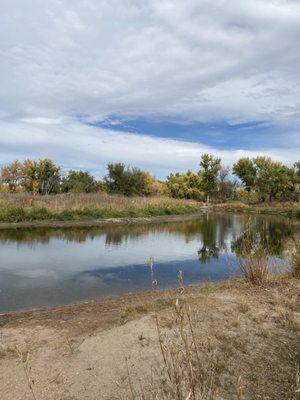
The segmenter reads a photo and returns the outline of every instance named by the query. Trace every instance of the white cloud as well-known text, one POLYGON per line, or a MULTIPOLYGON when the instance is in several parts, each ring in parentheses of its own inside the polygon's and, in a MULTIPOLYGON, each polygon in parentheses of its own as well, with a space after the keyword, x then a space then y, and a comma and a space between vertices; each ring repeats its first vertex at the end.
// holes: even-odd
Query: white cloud
MULTIPOLYGON (((104 118, 109 115, 143 117, 180 117, 188 121, 226 121, 232 123, 260 120, 270 121, 274 124, 300 124, 300 54, 299 50, 300 32, 300 2, 290 0, 244 0, 240 2, 233 0, 123 0, 52 0, 45 2, 37 0, 2 0, 0 6, 0 139, 2 160, 7 160, 14 156, 41 156, 48 152, 61 163, 88 167, 104 160, 125 160, 132 164, 145 163, 164 170, 172 165, 187 166, 195 162, 204 146, 96 130, 75 121, 78 116, 88 121, 104 118), (160 146, 164 151, 151 150, 151 145, 160 146), (123 151, 114 151, 121 143, 124 147, 123 151)), ((289 159, 288 150, 268 150, 284 159, 289 159)), ((299 152, 299 143, 294 151, 299 152)))
POLYGON ((76 121, 66 120, 58 124, 50 125, 40 121, 30 122, 0 124, 0 128, 3 133, 0 137, 0 160, 4 163, 16 159, 48 157, 54 160, 65 168, 86 168, 101 176, 105 171, 105 167, 108 162, 122 162, 149 170, 154 174, 163 178, 171 172, 189 169, 198 170, 200 157, 203 152, 211 152, 222 158, 224 164, 230 165, 239 158, 245 156, 253 157, 257 155, 269 155, 275 159, 290 163, 297 160, 297 155, 290 149, 285 150, 267 149, 262 152, 241 150, 223 150, 185 141, 180 141, 108 130, 97 127, 84 125, 76 121))

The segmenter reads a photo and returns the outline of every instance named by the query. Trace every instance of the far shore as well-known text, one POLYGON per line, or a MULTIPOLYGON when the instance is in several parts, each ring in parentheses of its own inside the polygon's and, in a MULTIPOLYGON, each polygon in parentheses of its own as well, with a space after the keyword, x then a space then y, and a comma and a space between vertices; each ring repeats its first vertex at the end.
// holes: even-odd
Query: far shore
POLYGON ((204 204, 196 206, 196 211, 192 209, 186 209, 187 213, 178 214, 174 213, 167 215, 141 216, 133 217, 125 216, 112 218, 108 217, 93 219, 81 219, 59 220, 45 219, 30 221, 8 222, 0 222, 0 230, 20 229, 47 228, 86 228, 123 225, 161 223, 185 221, 196 219, 207 212, 227 212, 272 215, 287 217, 295 219, 300 219, 300 203, 288 204, 264 204, 250 205, 237 202, 231 202, 227 203, 204 204))
POLYGON ((147 217, 133 217, 111 218, 107 218, 92 220, 80 220, 60 221, 44 220, 40 221, 22 222, 12 222, 0 223, 0 230, 14 229, 35 228, 81 228, 100 227, 114 225, 125 225, 140 224, 161 223, 185 221, 196 219, 200 217, 207 209, 207 207, 202 207, 199 212, 193 214, 181 215, 167 215, 147 217))

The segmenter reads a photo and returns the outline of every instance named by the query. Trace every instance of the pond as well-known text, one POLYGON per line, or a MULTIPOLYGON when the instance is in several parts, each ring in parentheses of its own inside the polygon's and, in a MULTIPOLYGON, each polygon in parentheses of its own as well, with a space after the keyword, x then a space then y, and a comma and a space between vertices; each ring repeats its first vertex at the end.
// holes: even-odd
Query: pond
POLYGON ((288 219, 268 216, 242 215, 215 213, 208 213, 196 219, 185 221, 139 225, 113 226, 100 228, 70 229, 25 229, 0 231, 0 312, 4 312, 68 304, 84 300, 95 299, 135 292, 174 287, 178 287, 178 272, 182 271, 186 285, 210 281, 217 281, 241 276, 238 260, 251 250, 261 248, 268 253, 271 259, 281 266, 285 255, 285 244, 293 234, 293 226, 288 219), (152 278, 148 260, 152 256, 154 261, 152 278))

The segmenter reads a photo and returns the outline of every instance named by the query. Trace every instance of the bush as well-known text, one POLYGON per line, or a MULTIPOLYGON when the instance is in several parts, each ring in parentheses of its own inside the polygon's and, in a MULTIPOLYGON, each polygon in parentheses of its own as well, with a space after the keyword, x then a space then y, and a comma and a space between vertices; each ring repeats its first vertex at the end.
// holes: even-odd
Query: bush
POLYGON ((248 204, 253 204, 258 202, 259 200, 259 196, 257 192, 253 191, 249 191, 242 188, 240 188, 236 190, 236 196, 238 200, 248 204))
POLYGON ((13 207, 2 211, 0 214, 0 218, 2 222, 21 222, 25 220, 26 220, 26 214, 25 210, 21 207, 13 207))
POLYGON ((166 183, 170 193, 173 198, 203 200, 204 198, 204 194, 201 189, 201 177, 197 174, 189 171, 185 174, 181 174, 177 173, 175 174, 171 174, 167 179, 166 183))
POLYGON ((52 218, 52 215, 46 207, 36 207, 29 211, 26 216, 26 220, 33 221, 43 220, 47 220, 52 218))
POLYGON ((65 178, 62 179, 61 187, 61 191, 64 192, 80 192, 89 193, 93 192, 97 190, 97 184, 93 176, 88 172, 80 171, 76 171, 70 170, 65 178))

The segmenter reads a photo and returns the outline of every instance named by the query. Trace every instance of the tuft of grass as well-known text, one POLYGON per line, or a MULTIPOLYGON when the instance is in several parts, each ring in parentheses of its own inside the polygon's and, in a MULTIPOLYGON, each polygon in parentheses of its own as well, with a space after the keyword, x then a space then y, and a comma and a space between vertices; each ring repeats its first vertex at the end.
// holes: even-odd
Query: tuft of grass
POLYGON ((248 302, 244 301, 243 301, 238 304, 238 311, 243 314, 245 314, 249 312, 251 308, 248 302))
POLYGON ((262 254, 261 253, 258 257, 257 253, 256 255, 251 255, 244 259, 239 259, 239 264, 240 268, 243 273, 245 281, 249 283, 256 286, 264 286, 268 282, 270 273, 269 268, 267 257, 262 254))
POLYGON ((158 299, 150 303, 136 306, 132 307, 129 307, 125 308, 121 315, 120 320, 120 324, 124 324, 142 315, 147 314, 151 312, 158 312, 172 306, 175 300, 170 297, 171 298, 164 298, 158 299))

